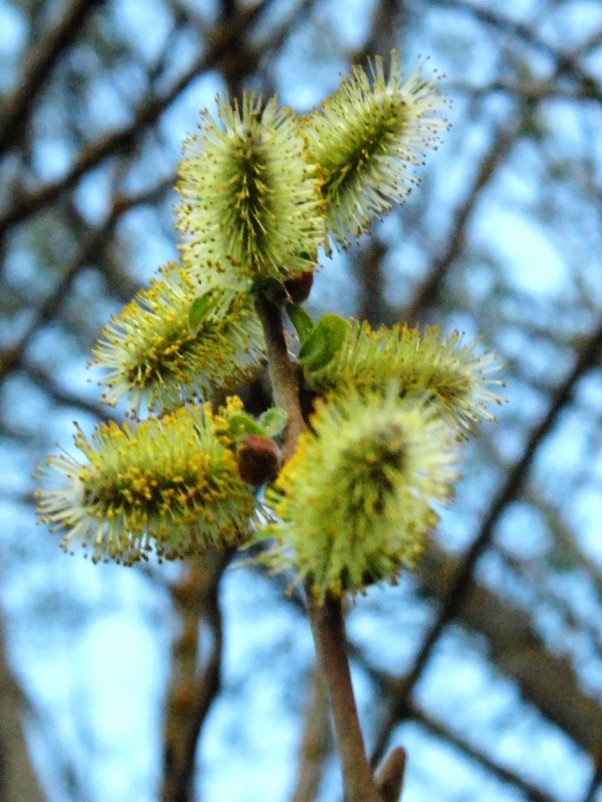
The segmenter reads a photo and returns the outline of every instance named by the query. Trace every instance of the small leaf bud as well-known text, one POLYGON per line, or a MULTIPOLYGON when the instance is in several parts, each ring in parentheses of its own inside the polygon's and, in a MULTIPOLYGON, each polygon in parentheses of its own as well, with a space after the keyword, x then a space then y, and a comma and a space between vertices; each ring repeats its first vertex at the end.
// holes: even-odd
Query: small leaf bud
POLYGON ((303 303, 309 296, 313 285, 314 275, 312 270, 307 270, 291 277, 283 283, 293 303, 298 304, 303 303))
POLYGON ((238 470, 241 477, 246 483, 257 486, 272 479, 276 476, 280 463, 281 456, 279 447, 271 438, 254 434, 243 435, 237 455, 238 463, 238 470))

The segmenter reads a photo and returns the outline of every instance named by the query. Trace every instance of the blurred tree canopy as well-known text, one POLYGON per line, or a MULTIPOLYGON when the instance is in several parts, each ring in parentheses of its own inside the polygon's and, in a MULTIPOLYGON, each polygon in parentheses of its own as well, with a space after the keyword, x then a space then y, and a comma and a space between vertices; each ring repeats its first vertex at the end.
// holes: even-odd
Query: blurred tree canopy
MULTIPOLYGON (((64 557, 54 536, 34 524, 31 471, 57 440, 68 444, 75 415, 88 428, 110 416, 85 365, 99 329, 177 251, 172 209, 180 144, 218 92, 236 96, 247 86, 304 112, 335 88, 350 64, 398 48, 409 73, 427 53, 452 101, 453 128, 408 202, 348 252, 323 259, 314 294, 318 307, 378 323, 417 322, 478 335, 503 359, 508 403, 471 446, 458 496, 414 573, 404 575, 396 588, 377 588, 355 602, 348 615, 354 675, 368 747, 377 763, 394 743, 410 753, 403 799, 589 802, 602 798, 602 264, 602 9, 598 3, 573 0, 434 0, 279 0, 199 2, 192 0, 65 0, 0 2, 0 495, 3 643, 0 653, 0 797, 5 800, 284 800, 303 802, 340 798, 340 785, 320 683, 315 679, 310 635, 295 596, 282 593, 288 581, 247 568, 225 572, 223 558, 129 569, 64 557)), ((245 390, 258 408, 267 403, 260 379, 245 390)))

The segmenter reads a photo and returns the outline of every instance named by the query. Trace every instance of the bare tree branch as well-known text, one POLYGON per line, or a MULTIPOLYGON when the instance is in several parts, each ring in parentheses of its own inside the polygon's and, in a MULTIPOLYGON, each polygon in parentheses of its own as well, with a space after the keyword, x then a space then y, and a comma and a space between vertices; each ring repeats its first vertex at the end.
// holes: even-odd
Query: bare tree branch
POLYGON ((188 561, 185 565, 182 580, 173 585, 172 592, 182 624, 181 634, 174 644, 172 650, 171 678, 166 707, 163 786, 161 799, 165 802, 191 802, 194 798, 195 757, 198 740, 209 710, 220 689, 223 638, 222 631, 222 617, 218 595, 220 579, 232 556, 232 552, 224 553, 209 551, 201 559, 188 561), (211 641, 210 654, 204 663, 199 664, 199 640, 203 626, 207 628, 211 641))
POLYGON ((57 24, 42 38, 33 44, 25 57, 23 69, 18 84, 13 91, 4 98, 0 106, 0 155, 12 146, 20 136, 30 116, 36 100, 48 81, 54 66, 63 54, 71 45, 90 15, 105 0, 70 0, 57 24))
POLYGON ((304 718, 305 724, 299 751, 299 762, 294 792, 291 798, 291 802, 315 802, 321 781, 325 760, 332 751, 332 744, 330 718, 327 696, 323 678, 320 673, 314 669, 311 674, 309 682, 311 697, 307 705, 304 718))
POLYGON ((602 100, 602 91, 594 76, 581 65, 578 60, 582 50, 588 51, 599 42, 600 32, 596 32, 580 49, 571 51, 561 52, 538 36, 528 24, 511 19, 500 14, 496 11, 481 5, 473 5, 465 0, 437 0, 437 4, 464 10, 481 21, 500 31, 506 32, 530 46, 552 58, 556 65, 556 71, 558 75, 566 74, 572 77, 582 84, 587 87, 592 99, 602 100))
POLYGON ((8 665, 3 633, 0 629, 0 796, 4 802, 43 802, 43 796, 27 748, 23 731, 23 716, 27 707, 24 696, 18 683, 8 665))
POLYGON ((61 387, 50 374, 38 366, 23 361, 19 369, 55 402, 63 406, 74 408, 100 419, 118 419, 109 408, 98 403, 92 402, 61 387))
POLYGON ((440 737, 444 742, 450 744, 475 761, 501 780, 513 786, 523 793, 526 799, 532 802, 558 802, 553 796, 543 792, 537 787, 518 775, 489 758, 484 752, 456 733, 440 721, 413 703, 408 709, 408 717, 417 722, 435 735, 440 737))
POLYGON ((54 315, 68 293, 72 283, 77 275, 106 245, 112 232, 121 216, 134 207, 152 202, 165 191, 165 181, 154 187, 133 196, 116 198, 110 213, 102 224, 95 228, 90 228, 78 252, 65 267, 54 289, 39 307, 26 331, 17 342, 0 354, 0 381, 18 368, 28 345, 32 338, 54 315))

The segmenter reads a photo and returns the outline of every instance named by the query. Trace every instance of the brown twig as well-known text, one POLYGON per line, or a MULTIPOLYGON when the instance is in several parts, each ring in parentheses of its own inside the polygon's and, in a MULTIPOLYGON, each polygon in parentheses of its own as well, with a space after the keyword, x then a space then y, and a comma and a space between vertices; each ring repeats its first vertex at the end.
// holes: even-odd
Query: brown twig
POLYGON ((376 785, 383 802, 396 802, 400 799, 407 760, 407 752, 401 747, 396 747, 390 754, 382 768, 378 773, 376 779, 376 785))
POLYGON ((269 367, 275 404, 287 412, 288 420, 282 451, 282 457, 285 462, 294 453, 298 438, 304 427, 299 395, 300 387, 300 376, 298 366, 290 360, 285 337, 281 306, 259 293, 256 298, 256 309, 264 330, 269 367))
MULTIPOLYGON (((319 663, 325 676, 332 711, 342 767, 346 802, 382 802, 374 784, 365 752, 351 681, 347 652, 342 601, 328 596, 323 605, 316 605, 309 590, 307 596, 307 609, 319 663)), ((275 404, 287 411, 288 421, 282 452, 285 460, 293 454, 304 425, 300 399, 300 369, 289 357, 284 331, 281 305, 258 292, 255 305, 264 330, 275 404)))
POLYGON ((345 633, 343 607, 341 599, 328 596, 322 605, 316 604, 308 590, 308 612, 317 653, 326 681, 334 722, 336 736, 342 768, 345 802, 384 802, 377 791, 367 759, 352 687, 345 633))

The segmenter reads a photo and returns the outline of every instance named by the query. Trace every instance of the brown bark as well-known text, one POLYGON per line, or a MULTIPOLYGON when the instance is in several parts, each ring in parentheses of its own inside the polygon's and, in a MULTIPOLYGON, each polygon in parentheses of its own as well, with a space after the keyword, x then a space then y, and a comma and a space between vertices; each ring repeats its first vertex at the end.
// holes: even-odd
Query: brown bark
POLYGON ((32 765, 23 729, 23 717, 26 706, 23 693, 8 664, 3 634, 0 627, 0 798, 5 802, 43 802, 44 798, 34 769, 32 765))
POLYGON ((182 579, 173 586, 172 591, 181 625, 181 633, 174 643, 172 650, 170 685, 167 699, 164 732, 164 773, 161 799, 165 802, 188 802, 194 798, 195 757, 199 736, 209 710, 220 689, 222 646, 222 620, 218 597, 219 581, 232 555, 209 551, 201 558, 192 559, 184 566, 182 579), (199 633, 204 625, 210 633, 213 641, 208 655, 199 654, 199 633))
POLYGON ((321 671, 313 670, 310 680, 311 688, 311 696, 305 714, 305 725, 299 751, 299 763, 294 791, 290 802, 314 802, 317 796, 321 782, 324 763, 331 751, 332 747, 330 724, 330 716, 324 680, 321 671))

